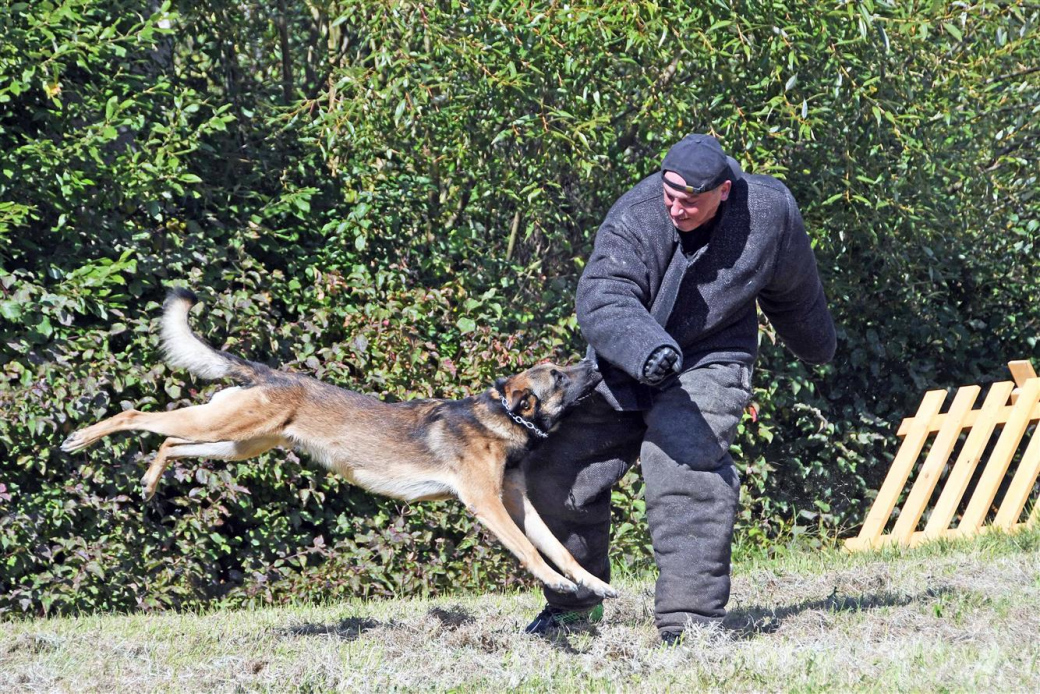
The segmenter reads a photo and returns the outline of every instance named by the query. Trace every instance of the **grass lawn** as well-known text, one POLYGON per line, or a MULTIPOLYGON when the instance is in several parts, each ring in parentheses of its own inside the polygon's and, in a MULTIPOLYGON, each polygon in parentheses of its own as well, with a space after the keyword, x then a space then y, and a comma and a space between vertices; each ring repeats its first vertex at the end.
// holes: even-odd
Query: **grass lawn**
POLYGON ((750 559, 736 565, 727 630, 691 633, 680 648, 661 648, 652 621, 652 580, 646 577, 615 581, 623 596, 608 603, 604 621, 591 630, 566 632, 548 640, 521 634, 522 627, 541 607, 540 595, 495 593, 433 600, 413 599, 184 614, 94 615, 0 624, 0 689, 7 691, 390 691, 406 690, 501 691, 687 691, 695 689, 738 691, 1040 691, 1040 531, 1009 536, 990 535, 976 541, 926 546, 916 550, 850 555, 837 550, 795 551, 775 559, 750 559))

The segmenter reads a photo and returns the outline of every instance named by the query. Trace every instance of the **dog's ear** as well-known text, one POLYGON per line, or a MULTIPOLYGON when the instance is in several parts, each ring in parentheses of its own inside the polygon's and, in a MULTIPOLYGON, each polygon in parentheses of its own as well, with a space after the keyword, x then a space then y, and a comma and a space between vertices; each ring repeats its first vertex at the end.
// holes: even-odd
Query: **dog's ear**
POLYGON ((504 397, 506 390, 506 385, 509 380, 505 377, 498 377, 495 381, 492 387, 497 392, 504 397))
POLYGON ((537 399, 533 394, 525 379, 516 377, 505 380, 498 389, 504 398, 510 411, 523 415, 533 412, 537 399))

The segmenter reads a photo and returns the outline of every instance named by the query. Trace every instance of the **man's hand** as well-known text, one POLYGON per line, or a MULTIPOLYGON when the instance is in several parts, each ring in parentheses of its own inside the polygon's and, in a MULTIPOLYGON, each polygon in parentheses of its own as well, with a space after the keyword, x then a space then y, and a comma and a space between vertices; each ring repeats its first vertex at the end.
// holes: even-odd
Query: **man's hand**
POLYGON ((669 346, 665 345, 658 348, 650 355, 643 367, 643 380, 648 384, 653 386, 661 383, 673 374, 680 371, 682 363, 681 355, 669 346))

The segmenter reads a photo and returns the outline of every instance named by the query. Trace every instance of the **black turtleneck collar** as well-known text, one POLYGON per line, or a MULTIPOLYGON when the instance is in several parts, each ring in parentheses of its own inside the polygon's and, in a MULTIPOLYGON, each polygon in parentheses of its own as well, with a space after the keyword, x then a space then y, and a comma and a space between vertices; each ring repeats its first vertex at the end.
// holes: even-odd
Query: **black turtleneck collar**
POLYGON ((676 230, 685 256, 690 257, 707 244, 724 214, 726 201, 721 201, 716 213, 707 223, 687 232, 676 230))

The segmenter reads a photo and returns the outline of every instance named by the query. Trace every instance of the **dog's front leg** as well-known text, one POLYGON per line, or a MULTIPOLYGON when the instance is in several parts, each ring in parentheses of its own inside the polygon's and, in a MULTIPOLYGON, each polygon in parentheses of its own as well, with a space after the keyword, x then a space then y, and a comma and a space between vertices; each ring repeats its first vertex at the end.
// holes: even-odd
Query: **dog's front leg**
POLYGON ((503 504, 501 497, 493 491, 464 489, 459 491, 459 498, 476 518, 486 527, 518 558, 522 565, 538 579, 552 590, 563 593, 575 593, 578 589, 577 585, 551 568, 513 521, 503 504))
POLYGON ((519 467, 506 472, 504 483, 503 502, 509 514, 538 550, 569 577, 583 587, 601 597, 617 597, 617 591, 608 584, 585 570, 550 530, 541 518, 527 496, 524 474, 519 467))

